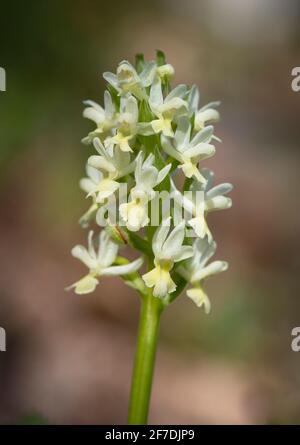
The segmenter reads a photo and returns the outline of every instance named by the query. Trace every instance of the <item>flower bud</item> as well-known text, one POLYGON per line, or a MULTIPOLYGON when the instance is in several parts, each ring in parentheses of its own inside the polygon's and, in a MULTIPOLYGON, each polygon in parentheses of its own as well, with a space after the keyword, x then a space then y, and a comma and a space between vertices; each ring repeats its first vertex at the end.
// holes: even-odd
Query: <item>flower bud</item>
POLYGON ((157 72, 161 79, 165 79, 165 78, 169 80, 170 79, 174 76, 175 72, 175 71, 172 65, 170 64, 167 64, 160 66, 157 68, 157 72))

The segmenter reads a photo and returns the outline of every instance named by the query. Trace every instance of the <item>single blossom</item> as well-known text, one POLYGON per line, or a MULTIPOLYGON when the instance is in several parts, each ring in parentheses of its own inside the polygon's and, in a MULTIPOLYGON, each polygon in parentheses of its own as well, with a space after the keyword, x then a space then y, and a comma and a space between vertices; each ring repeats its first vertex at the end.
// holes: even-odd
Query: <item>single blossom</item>
POLYGON ((97 203, 103 203, 105 199, 106 199, 117 191, 120 185, 120 184, 117 180, 134 170, 134 162, 130 162, 130 154, 122 152, 120 149, 116 148, 112 156, 111 154, 111 150, 106 150, 99 138, 95 138, 93 142, 94 146, 99 154, 100 155, 92 155, 88 160, 88 165, 93 168, 90 172, 90 177, 84 179, 84 182, 85 190, 89 190, 88 196, 94 196, 97 203))
POLYGON ((176 203, 184 208, 192 218, 188 218, 188 223, 194 230, 197 236, 201 238, 207 236, 209 241, 212 241, 212 235, 207 224, 206 219, 207 214, 213 211, 221 210, 230 208, 232 206, 232 202, 231 198, 224 196, 234 188, 231 183, 223 183, 213 187, 213 172, 208 169, 202 169, 201 174, 205 179, 205 183, 193 180, 189 190, 182 195, 177 189, 172 181, 172 185, 174 196, 176 203))
POLYGON ((173 66, 170 64, 163 64, 165 65, 158 66, 156 71, 162 82, 167 81, 168 81, 173 78, 175 74, 175 70, 173 66))
POLYGON ((68 289, 74 288, 76 294, 86 294, 94 291, 99 282, 99 278, 102 276, 114 276, 130 274, 136 271, 141 267, 143 260, 140 258, 130 263, 119 266, 112 266, 117 257, 119 245, 112 240, 105 230, 102 230, 99 236, 99 246, 96 251, 93 241, 93 231, 90 231, 88 237, 88 249, 81 245, 76 245, 71 252, 73 256, 81 261, 89 269, 89 273, 79 280, 67 288, 68 289))
POLYGON ((143 275, 142 277, 147 287, 152 288, 153 286, 153 295, 156 297, 162 298, 176 290, 176 285, 171 277, 170 272, 172 270, 174 263, 187 259, 193 255, 193 248, 190 246, 183 245, 185 234, 185 222, 183 221, 170 231, 170 218, 168 218, 163 221, 161 226, 156 231, 153 238, 152 247, 154 255, 154 269, 143 275))
POLYGON ((110 131, 116 124, 116 120, 117 116, 116 108, 108 91, 105 91, 104 96, 104 108, 100 105, 93 101, 88 100, 83 103, 88 106, 83 110, 83 117, 87 118, 93 121, 97 126, 97 127, 94 131, 90 132, 88 136, 82 140, 82 142, 88 144, 92 142, 94 138, 98 136, 107 135, 110 131))
POLYGON ((163 135, 171 137, 174 135, 172 124, 173 119, 186 112, 187 106, 187 102, 183 99, 186 95, 187 89, 186 85, 179 85, 172 90, 165 98, 163 96, 160 76, 157 76, 152 85, 150 91, 149 104, 152 112, 158 118, 151 121, 148 125, 149 133, 153 132, 158 133, 162 132, 163 135))
POLYGON ((216 250, 216 243, 213 241, 209 241, 207 237, 203 239, 196 239, 193 246, 194 250, 193 256, 183 265, 179 265, 178 272, 192 285, 187 291, 187 296, 193 300, 198 307, 204 306, 205 313, 209 313, 211 309, 210 301, 206 293, 203 288, 203 283, 206 278, 224 271, 228 269, 228 263, 224 261, 214 261, 207 265, 208 261, 214 254, 216 250))
POLYGON ((135 184, 130 193, 130 201, 127 203, 120 204, 120 215, 126 223, 127 228, 132 231, 138 231, 149 223, 148 210, 148 202, 154 198, 155 194, 154 188, 163 181, 170 170, 171 164, 166 165, 163 169, 160 170, 154 166, 155 156, 151 154, 144 160, 144 156, 143 152, 140 152, 136 159, 135 176, 135 184))
POLYGON ((220 101, 211 102, 202 107, 198 109, 200 98, 200 94, 198 89, 194 84, 189 92, 188 103, 188 107, 190 116, 194 116, 194 130, 198 132, 199 131, 209 124, 220 121, 220 114, 216 108, 220 105, 220 101))
POLYGON ((156 62, 147 62, 142 72, 138 74, 134 67, 126 60, 120 63, 117 69, 116 74, 109 72, 105 72, 103 75, 104 79, 121 95, 125 95, 129 92, 142 101, 148 97, 145 91, 145 88, 151 85, 156 74, 156 62))
POLYGON ((132 95, 128 95, 124 97, 121 97, 120 106, 120 111, 114 131, 114 135, 112 137, 108 137, 105 141, 105 146, 111 149, 115 146, 120 148, 121 151, 126 152, 131 152, 133 151, 129 143, 129 142, 133 143, 135 137, 138 132, 138 107, 137 100, 132 95))
POLYGON ((189 119, 186 117, 181 117, 178 121, 178 125, 173 139, 165 136, 164 133, 161 137, 161 143, 164 151, 179 162, 179 169, 180 167, 187 178, 195 178, 201 182, 205 182, 205 178, 201 174, 198 168, 198 163, 201 161, 214 155, 215 151, 214 145, 210 144, 213 133, 213 126, 208 126, 198 133, 191 139, 191 125, 189 119))

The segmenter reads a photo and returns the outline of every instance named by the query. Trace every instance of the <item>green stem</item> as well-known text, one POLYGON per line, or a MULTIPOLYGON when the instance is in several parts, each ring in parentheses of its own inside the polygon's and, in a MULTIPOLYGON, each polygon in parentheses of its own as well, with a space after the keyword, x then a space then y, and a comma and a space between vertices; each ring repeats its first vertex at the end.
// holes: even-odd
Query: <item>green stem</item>
POLYGON ((150 292, 142 298, 137 344, 133 370, 131 391, 129 407, 128 424, 133 425, 139 425, 147 423, 153 375, 155 360, 158 336, 160 317, 163 308, 163 304, 161 300, 155 297, 150 292))

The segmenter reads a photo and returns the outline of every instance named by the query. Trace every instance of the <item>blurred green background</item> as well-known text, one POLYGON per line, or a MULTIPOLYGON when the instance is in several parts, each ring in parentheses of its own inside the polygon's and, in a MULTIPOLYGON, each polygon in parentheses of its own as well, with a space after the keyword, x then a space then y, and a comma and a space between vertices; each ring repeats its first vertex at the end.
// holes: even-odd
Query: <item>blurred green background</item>
POLYGON ((135 53, 142 52, 151 60, 157 47, 164 50, 176 70, 175 83, 197 83, 201 92, 201 103, 221 99, 222 122, 215 127, 224 144, 218 146, 217 155, 205 164, 215 170, 217 182, 228 181, 235 185, 232 210, 210 216, 210 223, 219 246, 217 258, 230 261, 230 270, 207 283, 213 309, 208 317, 183 295, 163 316, 150 419, 150 423, 300 423, 300 354, 291 351, 291 329, 300 324, 299 279, 300 218, 297 193, 299 185, 300 94, 291 90, 291 69, 300 63, 300 2, 272 0, 244 2, 237 0, 186 0, 118 1, 41 0, 28 2, 1 2, 0 29, 0 65, 7 70, 7 92, 0 92, 0 262, 0 325, 7 331, 7 351, 0 354, 0 423, 125 423, 138 314, 138 297, 118 279, 105 279, 94 294, 82 298, 63 291, 64 287, 80 277, 84 269, 68 253, 74 244, 85 241, 86 234, 76 222, 88 206, 78 186, 79 179, 84 173, 84 163, 91 151, 79 142, 91 129, 91 124, 82 118, 83 99, 102 101, 104 86, 102 71, 114 71, 121 59, 134 60, 135 53))

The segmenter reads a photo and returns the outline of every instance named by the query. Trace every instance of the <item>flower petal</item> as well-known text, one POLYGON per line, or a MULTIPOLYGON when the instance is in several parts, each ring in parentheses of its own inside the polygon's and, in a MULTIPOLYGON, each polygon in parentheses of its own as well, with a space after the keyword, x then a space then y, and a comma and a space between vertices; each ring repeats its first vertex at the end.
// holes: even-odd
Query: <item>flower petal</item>
POLYGON ((163 169, 159 171, 156 182, 155 186, 161 183, 165 178, 168 174, 172 166, 172 164, 167 164, 163 169))
POLYGON ((172 259, 180 254, 182 245, 184 239, 185 233, 185 221, 183 221, 180 223, 173 229, 164 243, 162 247, 162 252, 161 250, 160 256, 164 258, 168 258, 172 259))
POLYGON ((113 241, 105 230, 102 230, 99 237, 99 238, 98 261, 102 268, 106 268, 112 264, 115 260, 117 256, 118 250, 118 244, 113 241))
POLYGON ((206 196, 209 199, 211 199, 219 195, 223 195, 228 193, 233 190, 233 185, 229 183, 223 183, 214 187, 207 191, 206 196))
POLYGON ((119 266, 113 266, 106 268, 102 270, 102 274, 106 276, 113 276, 124 275, 132 273, 136 271, 141 267, 143 263, 143 260, 144 259, 140 258, 136 260, 127 264, 119 266))
POLYGON ((183 152, 187 146, 188 146, 190 141, 191 125, 189 119, 186 117, 180 117, 182 118, 178 119, 178 123, 177 128, 175 134, 176 148, 181 152, 183 152))
POLYGON ((99 282, 96 278, 90 275, 86 275, 86 276, 67 288, 67 290, 74 288, 75 293, 81 295, 90 293, 94 291, 99 282))
POLYGON ((110 84, 119 92, 120 92, 119 84, 117 76, 113 73, 109 72, 104 72, 103 74, 103 78, 110 84))
POLYGON ((152 244, 153 252, 155 256, 158 256, 160 252, 161 254, 163 244, 169 232, 170 228, 170 223, 171 217, 169 217, 163 220, 161 225, 156 231, 153 237, 152 244))
POLYGON ((72 256, 78 259, 83 263, 90 269, 97 267, 97 263, 96 259, 91 257, 90 253, 88 251, 85 247, 80 245, 76 245, 76 246, 72 248, 71 252, 72 256))
POLYGON ((179 253, 173 257, 174 262, 178 262, 192 257, 194 253, 193 247, 191 246, 182 246, 179 253))
POLYGON ((204 306, 205 314, 209 314, 211 310, 211 304, 209 299, 207 295, 202 288, 203 287, 195 287, 197 288, 192 288, 187 290, 187 296, 199 307, 204 306))
POLYGON ((153 108, 154 109, 160 107, 163 103, 163 97, 161 85, 161 81, 159 77, 157 77, 154 81, 151 87, 150 92, 149 103, 152 109, 153 108))
POLYGON ((231 207, 232 206, 232 202, 231 198, 224 196, 217 196, 209 200, 205 201, 205 210, 207 211, 211 211, 227 209, 231 207))
POLYGON ((215 261, 206 266, 203 268, 198 270, 192 275, 191 280, 192 282, 196 282, 208 277, 209 276, 217 274, 224 271, 228 269, 228 263, 225 261, 215 261))
POLYGON ((211 139, 213 134, 214 128, 213 126, 207 126, 196 134, 191 142, 193 146, 194 146, 200 143, 209 143, 211 139))
POLYGON ((107 172, 111 173, 115 173, 116 171, 116 169, 114 165, 105 158, 102 156, 97 155, 93 155, 88 158, 88 165, 89 165, 99 170, 104 170, 107 172))
POLYGON ((184 156, 189 158, 198 157, 202 159, 204 159, 210 157, 214 155, 216 150, 214 146, 210 144, 206 143, 200 143, 188 149, 184 152, 184 156))

